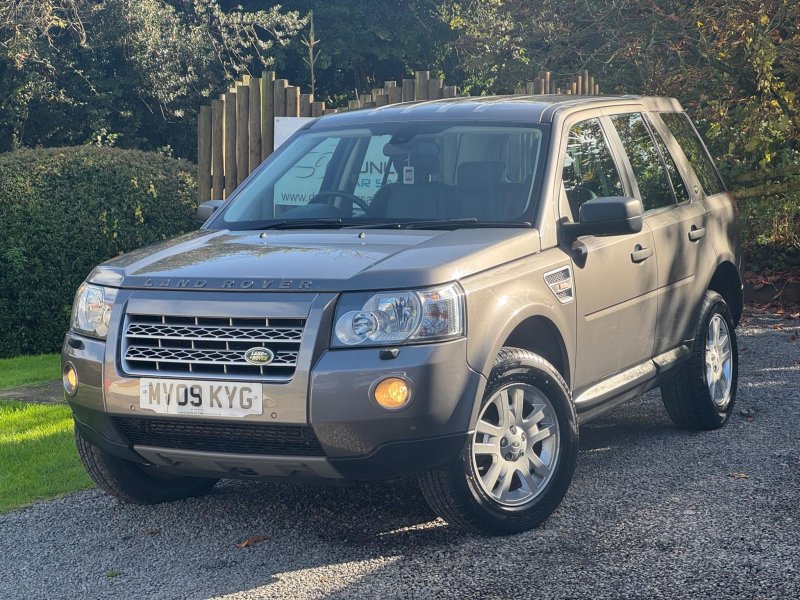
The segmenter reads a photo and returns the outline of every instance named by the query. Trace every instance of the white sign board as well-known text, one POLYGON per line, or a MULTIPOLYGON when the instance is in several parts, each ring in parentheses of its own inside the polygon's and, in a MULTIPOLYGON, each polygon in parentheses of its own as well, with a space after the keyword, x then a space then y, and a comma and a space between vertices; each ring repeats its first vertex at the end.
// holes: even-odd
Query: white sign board
POLYGON ((316 119, 313 117, 274 117, 274 148, 276 149, 280 146, 299 129, 309 122, 316 119))

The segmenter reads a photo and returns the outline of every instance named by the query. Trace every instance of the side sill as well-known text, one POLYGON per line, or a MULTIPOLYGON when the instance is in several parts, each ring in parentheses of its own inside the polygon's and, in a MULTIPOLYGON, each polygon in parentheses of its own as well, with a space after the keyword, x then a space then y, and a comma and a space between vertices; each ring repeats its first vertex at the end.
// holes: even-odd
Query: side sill
POLYGON ((691 353, 691 348, 689 344, 682 345, 610 377, 580 392, 574 399, 576 409, 581 423, 585 422, 627 400, 632 399, 660 385, 663 380, 668 377, 672 370, 688 359, 691 353))

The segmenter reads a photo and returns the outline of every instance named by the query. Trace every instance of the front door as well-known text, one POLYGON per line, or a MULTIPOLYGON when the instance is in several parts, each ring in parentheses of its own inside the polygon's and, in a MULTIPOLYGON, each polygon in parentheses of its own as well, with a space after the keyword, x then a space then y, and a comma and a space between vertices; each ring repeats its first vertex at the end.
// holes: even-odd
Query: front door
MULTIPOLYGON (((657 314, 657 271, 653 234, 646 224, 641 232, 634 234, 602 237, 582 236, 575 245, 583 255, 574 257, 573 266, 577 315, 577 340, 573 387, 577 390, 648 360, 652 356, 657 314)), ((599 119, 587 119, 570 127, 563 170, 563 183, 569 211, 577 221, 579 206, 594 197, 631 195, 627 184, 620 175, 622 171, 613 157, 599 119)))

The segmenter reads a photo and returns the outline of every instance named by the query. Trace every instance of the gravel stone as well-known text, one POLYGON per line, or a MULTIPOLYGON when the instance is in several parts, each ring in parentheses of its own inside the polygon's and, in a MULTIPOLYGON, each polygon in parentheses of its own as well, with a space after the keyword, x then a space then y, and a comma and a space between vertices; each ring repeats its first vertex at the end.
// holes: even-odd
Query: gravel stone
POLYGON ((433 517, 412 482, 334 487, 232 481, 220 484, 212 496, 153 507, 123 506, 97 490, 72 495, 0 516, 0 598, 8 598, 315 598, 505 598, 514 597, 607 599, 750 598, 773 599, 800 598, 800 352, 800 344, 790 339, 800 323, 752 310, 738 330, 741 353, 738 408, 723 430, 699 433, 679 431, 669 422, 656 391, 612 411, 581 429, 581 452, 573 484, 559 510, 538 530, 512 537, 486 538, 457 531, 433 517), (254 535, 267 539, 243 549, 235 547, 254 535), (740 416, 743 410, 754 410, 755 420, 740 416), (749 478, 732 478, 731 473, 745 473, 749 478))

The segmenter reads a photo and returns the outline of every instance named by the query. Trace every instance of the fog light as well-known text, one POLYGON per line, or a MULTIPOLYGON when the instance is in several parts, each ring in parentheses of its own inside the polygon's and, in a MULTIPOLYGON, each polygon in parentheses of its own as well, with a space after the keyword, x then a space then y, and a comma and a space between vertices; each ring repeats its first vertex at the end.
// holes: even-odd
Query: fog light
POLYGON ((65 392, 70 396, 74 396, 77 390, 78 384, 78 378, 76 370, 72 364, 67 364, 63 372, 63 384, 65 392))
POLYGON ((411 390, 409 382, 403 379, 396 377, 389 377, 380 381, 374 389, 373 394, 375 401, 382 407, 388 410, 397 410, 403 408, 409 403, 411 396, 411 390))

